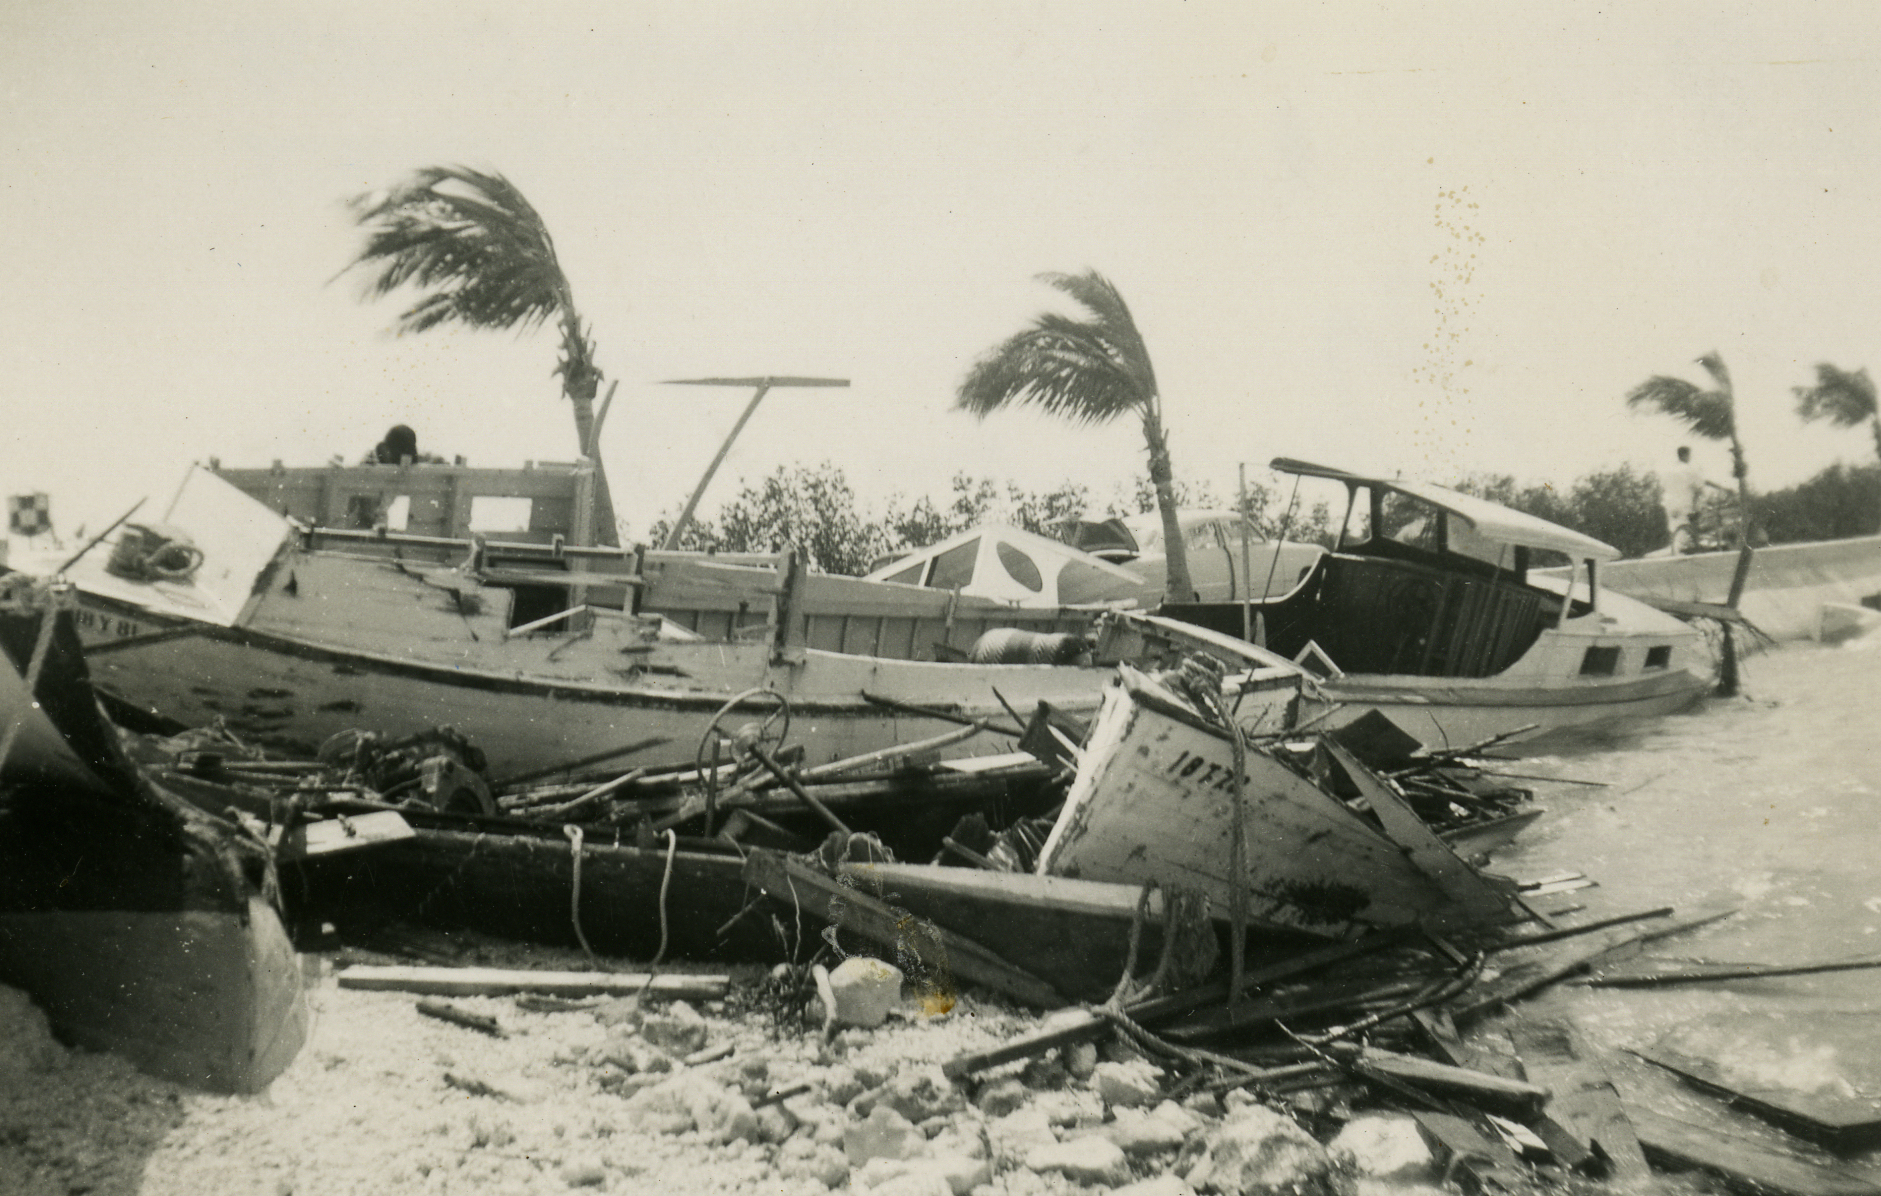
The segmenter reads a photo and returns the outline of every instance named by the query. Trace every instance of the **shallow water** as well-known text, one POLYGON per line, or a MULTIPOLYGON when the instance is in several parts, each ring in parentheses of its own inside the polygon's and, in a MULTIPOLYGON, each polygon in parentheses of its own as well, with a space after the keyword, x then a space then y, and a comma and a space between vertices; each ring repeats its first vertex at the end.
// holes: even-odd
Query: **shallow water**
MULTIPOLYGON (((1881 750, 1876 717, 1881 713, 1881 643, 1856 642, 1838 649, 1798 644, 1748 658, 1742 698, 1710 698, 1694 709, 1614 735, 1588 736, 1504 767, 1512 771, 1598 782, 1599 786, 1537 785, 1547 815, 1490 867, 1522 879, 1562 871, 1584 872, 1600 886, 1543 904, 1586 903, 1585 917, 1672 905, 1683 915, 1724 907, 1739 911, 1726 921, 1646 946, 1646 957, 1784 964, 1881 956, 1881 750)), ((1781 1072, 1794 1084, 1881 1096, 1881 1052, 1834 1050, 1817 1041, 1834 1026, 1862 1025, 1881 1010, 1881 969, 1636 990, 1560 985, 1522 1008, 1526 1016, 1567 1016, 1595 1046, 1644 1048, 1670 1032, 1691 1033, 1739 1015, 1781 1014, 1778 1059, 1748 1045, 1723 1063, 1743 1074, 1781 1072)), ((1654 1068, 1620 1052, 1608 1060, 1621 1088, 1647 1094, 1673 1115, 1710 1113, 1654 1068)), ((1869 1037, 1881 1044, 1881 1018, 1869 1037)))

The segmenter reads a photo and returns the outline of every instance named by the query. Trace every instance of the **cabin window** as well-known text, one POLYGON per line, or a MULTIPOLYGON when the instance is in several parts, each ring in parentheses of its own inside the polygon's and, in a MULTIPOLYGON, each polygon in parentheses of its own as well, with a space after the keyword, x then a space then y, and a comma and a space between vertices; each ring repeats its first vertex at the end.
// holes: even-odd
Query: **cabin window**
POLYGON ((885 581, 914 585, 920 584, 921 571, 928 562, 924 559, 884 578, 885 581))
POLYGON ((973 577, 975 561, 979 550, 980 538, 976 536, 970 540, 940 553, 933 558, 933 568, 925 584, 930 588, 959 589, 970 583, 973 577))
POLYGON ((1029 556, 1010 543, 999 541, 996 545, 996 554, 1000 563, 1010 577, 1028 590, 1037 593, 1042 591, 1044 583, 1039 568, 1029 556))
POLYGON ((1617 672, 1621 654, 1621 648, 1617 646, 1594 646, 1586 649, 1580 669, 1580 676, 1611 676, 1617 672))
POLYGON ((1671 645, 1659 645, 1648 649, 1643 666, 1645 670, 1655 670, 1669 668, 1671 649, 1671 645))
POLYGON ((373 529, 382 525, 389 531, 405 531, 408 526, 411 501, 409 495, 396 495, 387 502, 381 494, 352 494, 347 497, 346 526, 359 529, 373 529))
POLYGON ((534 501, 528 497, 481 495, 471 497, 469 527, 471 532, 496 533, 527 532, 530 528, 534 501))

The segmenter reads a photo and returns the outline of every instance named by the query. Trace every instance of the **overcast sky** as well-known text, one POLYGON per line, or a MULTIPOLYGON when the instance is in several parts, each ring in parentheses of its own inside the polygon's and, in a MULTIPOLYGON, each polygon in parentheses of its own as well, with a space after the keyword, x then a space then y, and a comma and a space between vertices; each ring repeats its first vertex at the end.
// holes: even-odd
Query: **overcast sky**
POLYGON ((1478 470, 1562 483, 1595 467, 1669 463, 1677 429, 1623 409, 1626 389, 1654 372, 1703 379, 1693 359, 1715 347, 1734 371, 1754 484, 1773 488, 1874 451, 1865 434, 1800 427, 1789 396, 1820 360, 1881 369, 1881 28, 1868 4, 1590 4, 858 3, 133 3, 0 0, 0 320, 5 411, 0 491, 50 490, 61 529, 105 521, 145 494, 160 508, 191 460, 303 464, 363 454, 393 421, 413 424, 425 449, 492 465, 571 458, 575 437, 554 377, 554 333, 389 335, 398 305, 364 302, 343 267, 359 241, 344 201, 429 163, 461 163, 507 174, 548 221, 607 376, 621 385, 602 443, 624 519, 636 531, 679 504, 746 397, 657 383, 708 374, 799 373, 852 378, 850 390, 772 393, 729 460, 704 509, 779 463, 834 461, 869 500, 941 490, 957 470, 1044 486, 1075 479, 1105 495, 1143 467, 1137 428, 1072 429, 1020 414, 975 421, 948 408, 971 360, 1054 299, 1036 274, 1096 268, 1120 286, 1148 340, 1165 396, 1177 474, 1231 490, 1237 464, 1286 455, 1440 481, 1478 470))

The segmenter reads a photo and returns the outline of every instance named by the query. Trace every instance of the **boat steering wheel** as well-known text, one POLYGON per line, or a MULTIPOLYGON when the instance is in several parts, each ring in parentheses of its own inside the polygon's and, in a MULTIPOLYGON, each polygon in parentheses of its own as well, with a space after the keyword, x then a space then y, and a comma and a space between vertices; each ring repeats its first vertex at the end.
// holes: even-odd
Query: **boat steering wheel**
POLYGON ((751 748, 760 747, 773 756, 787 738, 791 718, 789 701, 783 694, 771 689, 759 687, 744 691, 726 702, 715 715, 702 735, 695 757, 695 766, 702 776, 709 766, 708 749, 715 739, 724 738, 720 724, 737 708, 753 699, 768 699, 774 706, 761 721, 742 724, 730 737, 733 760, 741 762, 749 757, 751 748))

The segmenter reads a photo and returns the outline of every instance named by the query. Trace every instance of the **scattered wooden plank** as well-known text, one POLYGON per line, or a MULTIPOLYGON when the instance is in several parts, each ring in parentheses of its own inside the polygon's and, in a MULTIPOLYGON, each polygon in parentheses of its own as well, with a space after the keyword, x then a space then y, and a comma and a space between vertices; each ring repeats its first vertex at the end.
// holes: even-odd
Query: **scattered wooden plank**
POLYGON ((445 1072, 442 1077, 446 1085, 476 1095, 503 1101, 515 1102, 519 1099, 511 1094, 474 1077, 460 1076, 450 1072, 445 1072))
POLYGON ((1649 1178, 1651 1171, 1631 1123, 1627 1119, 1618 1091, 1596 1061, 1584 1050, 1572 1028, 1565 1023, 1518 1020, 1510 1025, 1509 1032, 1527 1078, 1548 1088, 1553 1094, 1545 1110, 1546 1117, 1571 1133, 1576 1141, 1605 1160, 1605 1176, 1625 1182, 1649 1178))
POLYGON ((1469 921, 1512 920, 1512 907, 1506 882, 1499 884, 1467 863, 1400 798, 1385 783, 1333 737, 1321 741, 1377 817, 1387 836, 1404 850, 1410 858, 1457 906, 1456 914, 1469 921))
POLYGON ((1631 1052, 1673 1073, 1700 1090, 1720 1096, 1731 1105, 1803 1139, 1843 1153, 1881 1144, 1881 1096, 1875 1095, 1881 1076, 1881 1043, 1877 1043, 1871 1014, 1817 1012, 1802 1020, 1777 1014, 1747 1013, 1717 1015, 1679 1027, 1648 1048, 1631 1052))
POLYGON ((1657 1165, 1674 1169, 1699 1169, 1720 1177, 1727 1187, 1746 1196, 1874 1196, 1881 1191, 1881 1171, 1846 1163, 1823 1163, 1715 1129, 1695 1126, 1629 1102, 1624 1110, 1636 1130, 1647 1158, 1657 1165))
POLYGON ((528 992, 566 997, 638 994, 643 991, 659 998, 697 1000, 724 997, 730 982, 726 975, 651 975, 647 973, 615 973, 519 970, 473 967, 422 967, 358 965, 343 969, 336 975, 340 987, 376 991, 400 991, 441 996, 508 995, 528 992))
POLYGON ((1618 950, 1704 926, 1729 915, 1732 910, 1643 929, 1622 926, 1595 933, 1591 938, 1574 942, 1542 959, 1516 965, 1491 980, 1476 986, 1450 1005, 1450 1012, 1460 1027, 1505 1005, 1527 996, 1618 950))
POLYGON ((928 975, 908 977, 913 981, 950 989, 956 978, 981 984, 1038 1008, 1056 1008, 1065 1004, 1064 998, 1050 985, 959 934, 909 914, 829 876, 794 858, 762 850, 753 852, 745 864, 745 880, 781 902, 794 903, 832 925, 893 949, 898 960, 914 960, 928 975))
POLYGON ((1458 1183, 1465 1192, 1475 1194, 1531 1191, 1535 1185, 1515 1153, 1501 1141, 1490 1138, 1469 1121, 1452 1115, 1417 1110, 1412 1114, 1443 1171, 1445 1177, 1458 1183))
POLYGON ((1110 1022, 1100 1015, 1087 1011, 1074 1011, 1054 1020, 1055 1024, 992 1048, 959 1055, 943 1064, 942 1070, 947 1079, 958 1080, 982 1070, 1042 1054, 1051 1049, 1097 1038, 1110 1026, 1110 1022))
POLYGON ((416 1004, 417 1012, 425 1016, 477 1031, 496 1038, 507 1038, 507 1033, 494 1018, 461 1010, 445 1002, 422 1000, 416 1004))
POLYGON ((1684 967, 1655 964, 1599 971, 1579 982, 1590 987, 1654 987, 1684 984, 1793 976, 1881 968, 1881 959, 1786 965, 1738 964, 1703 961, 1693 961, 1684 967))
POLYGON ((1363 1072, 1370 1071, 1434 1094, 1461 1098, 1473 1107, 1522 1119, 1534 1117, 1549 1100, 1550 1091, 1533 1083, 1387 1051, 1368 1046, 1361 1048, 1334 1048, 1333 1056, 1363 1072))
MULTIPOLYGON (((1104 1016, 1087 1011, 1061 1013, 1052 1019, 1052 1025, 995 1047, 958 1056, 943 1066, 943 1073, 956 1080, 978 1071, 1042 1054, 1050 1049, 1098 1038, 1112 1025, 1104 1016)), ((1358 939, 1302 951, 1247 971, 1243 986, 1255 987, 1406 942, 1409 932, 1383 931, 1358 939)), ((1125 1011, 1139 1025, 1150 1025, 1227 999, 1227 985, 1217 982, 1193 990, 1129 1005, 1125 1011)))
MULTIPOLYGON (((1575 925, 1558 927, 1543 931, 1505 938, 1491 945, 1493 950, 1505 950, 1571 938, 1616 926, 1671 916, 1675 911, 1673 907, 1659 907, 1654 909, 1609 917, 1575 925)), ((1553 911, 1556 917, 1583 907, 1572 907, 1553 911)))

